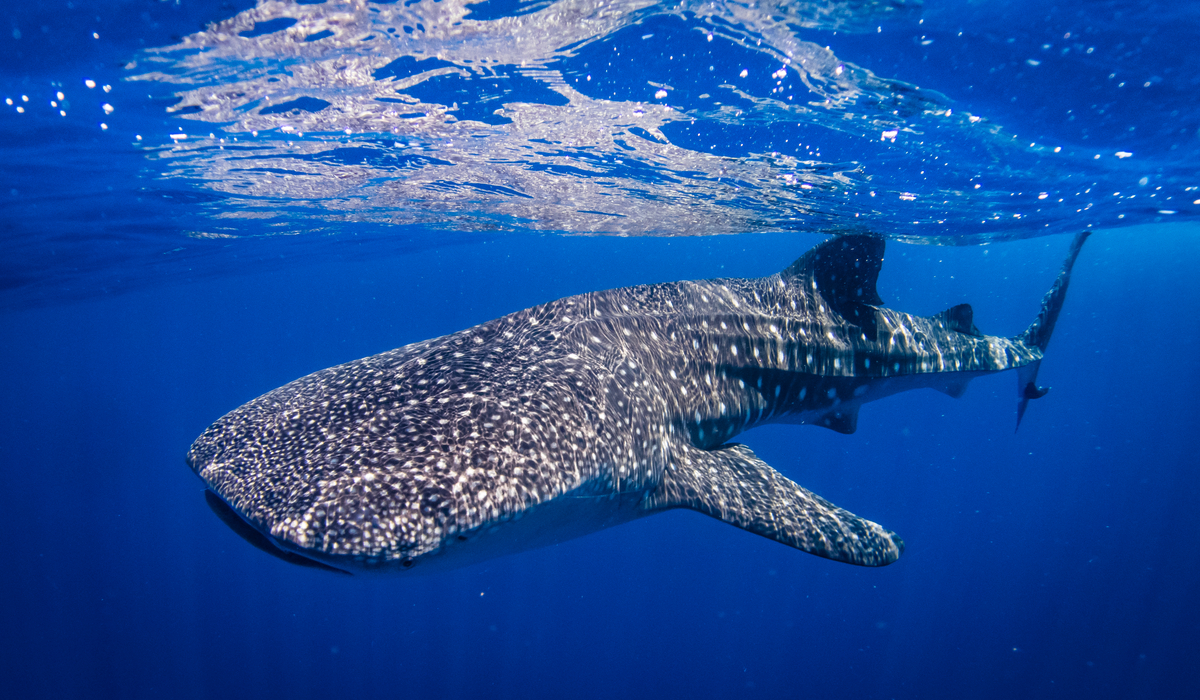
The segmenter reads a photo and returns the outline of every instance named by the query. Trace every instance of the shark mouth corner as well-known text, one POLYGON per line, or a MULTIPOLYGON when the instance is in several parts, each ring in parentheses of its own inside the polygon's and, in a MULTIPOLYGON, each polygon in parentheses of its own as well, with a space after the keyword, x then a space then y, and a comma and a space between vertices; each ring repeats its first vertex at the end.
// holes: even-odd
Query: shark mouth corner
POLYGON ((282 561, 304 567, 326 571, 342 575, 352 575, 350 572, 307 557, 278 546, 274 540, 253 527, 218 495, 210 489, 206 489, 204 495, 207 504, 214 514, 241 538, 256 548, 282 561))

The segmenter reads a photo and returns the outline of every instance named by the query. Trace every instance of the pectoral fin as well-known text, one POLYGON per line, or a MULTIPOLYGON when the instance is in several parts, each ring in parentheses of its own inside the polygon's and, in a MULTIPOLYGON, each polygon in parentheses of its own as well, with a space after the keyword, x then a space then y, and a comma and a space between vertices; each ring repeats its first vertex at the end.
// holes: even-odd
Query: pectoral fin
POLYGON ((959 304, 944 311, 931 318, 944 328, 976 337, 982 337, 982 334, 973 322, 973 308, 968 304, 959 304))
POLYGON ((895 534, 832 504, 791 481, 760 460, 748 447, 738 444, 728 444, 712 450, 704 450, 686 444, 675 450, 673 463, 664 474, 661 484, 648 500, 651 508, 689 508, 762 536, 828 559, 864 566, 881 566, 896 562, 903 550, 903 542, 895 534))

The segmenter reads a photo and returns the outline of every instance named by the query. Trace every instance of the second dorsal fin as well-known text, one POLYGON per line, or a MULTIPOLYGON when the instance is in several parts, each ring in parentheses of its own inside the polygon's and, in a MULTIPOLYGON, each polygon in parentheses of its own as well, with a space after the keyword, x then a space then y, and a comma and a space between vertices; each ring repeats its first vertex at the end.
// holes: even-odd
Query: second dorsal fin
POLYGON ((934 321, 939 322, 946 329, 973 336, 982 337, 982 334, 973 323, 973 308, 968 304, 964 303, 952 307, 932 317, 934 321))

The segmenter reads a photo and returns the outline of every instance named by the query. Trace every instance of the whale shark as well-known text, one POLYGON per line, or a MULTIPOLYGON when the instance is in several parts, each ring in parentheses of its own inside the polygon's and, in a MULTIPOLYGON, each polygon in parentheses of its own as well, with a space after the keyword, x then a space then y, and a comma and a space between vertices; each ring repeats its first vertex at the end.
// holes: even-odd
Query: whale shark
POLYGON ((1063 266, 1028 330, 1013 338, 984 335, 974 326, 972 307, 963 303, 926 318, 885 308, 876 288, 885 248, 884 238, 859 233, 824 240, 778 274, 756 279, 716 279, 644 285, 580 294, 526 309, 459 332, 319 371, 256 398, 214 422, 190 447, 186 463, 204 481, 209 506, 249 543, 288 562, 344 573, 360 574, 443 569, 558 542, 670 509, 691 509, 802 551, 863 567, 888 565, 900 558, 905 544, 895 533, 834 505, 785 477, 732 438, 767 423, 807 424, 853 434, 861 405, 904 391, 927 387, 958 397, 973 378, 1012 369, 1017 373, 1018 427, 1030 401, 1047 393, 1035 379, 1064 301, 1074 263, 1088 234, 1075 237, 1063 266))

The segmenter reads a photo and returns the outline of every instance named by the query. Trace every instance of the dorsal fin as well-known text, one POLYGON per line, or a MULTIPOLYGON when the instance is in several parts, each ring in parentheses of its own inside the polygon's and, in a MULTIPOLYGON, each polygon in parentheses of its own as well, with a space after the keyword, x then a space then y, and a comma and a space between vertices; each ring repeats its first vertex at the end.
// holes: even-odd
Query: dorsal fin
POLYGON ((823 242, 806 253, 780 274, 782 278, 806 294, 817 292, 824 301, 825 306, 839 315, 847 322, 860 328, 864 336, 871 340, 877 338, 877 314, 873 306, 883 304, 876 288, 877 280, 882 264, 885 241, 879 237, 857 234, 836 237, 823 242))
POLYGON ((983 336, 973 322, 973 308, 968 304, 964 303, 952 307, 932 317, 933 320, 939 322, 946 329, 977 337, 983 336))
POLYGON ((883 303, 876 289, 877 278, 881 269, 885 246, 884 239, 874 236, 854 234, 835 237, 823 242, 807 252, 780 274, 785 280, 800 282, 816 282, 817 289, 833 308, 839 310, 854 304, 865 304, 878 305, 883 303))

